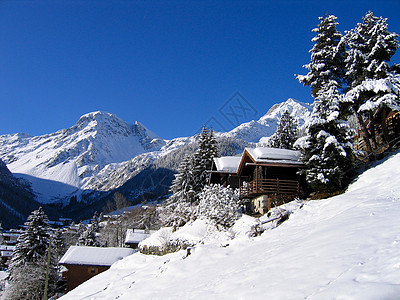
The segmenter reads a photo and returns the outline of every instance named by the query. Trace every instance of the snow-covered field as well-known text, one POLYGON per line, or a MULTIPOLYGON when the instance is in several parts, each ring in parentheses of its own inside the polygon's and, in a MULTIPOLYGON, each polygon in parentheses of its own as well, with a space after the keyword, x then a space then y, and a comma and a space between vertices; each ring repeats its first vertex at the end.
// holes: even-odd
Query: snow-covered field
POLYGON ((210 230, 203 230, 208 237, 203 244, 197 245, 189 256, 183 251, 160 257, 136 253, 114 264, 111 269, 91 279, 66 295, 61 299, 364 299, 400 299, 400 152, 360 175, 356 182, 351 185, 346 193, 329 199, 306 202, 302 207, 295 210, 288 220, 278 227, 266 231, 259 237, 249 238, 245 233, 255 221, 249 217, 243 217, 236 225, 236 236, 230 240, 228 234, 210 235, 210 230))

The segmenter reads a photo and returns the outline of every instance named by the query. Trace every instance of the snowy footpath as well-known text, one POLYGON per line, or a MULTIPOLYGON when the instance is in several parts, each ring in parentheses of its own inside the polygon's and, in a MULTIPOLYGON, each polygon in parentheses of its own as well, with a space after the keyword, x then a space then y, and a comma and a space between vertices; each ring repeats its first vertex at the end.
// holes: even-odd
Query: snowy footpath
POLYGON ((288 220, 278 227, 267 230, 259 237, 249 238, 244 232, 249 231, 254 219, 244 216, 236 225, 236 236, 232 239, 220 234, 195 247, 189 256, 183 251, 159 257, 136 253, 114 264, 111 269, 95 277, 64 296, 63 299, 247 299, 400 299, 400 152, 365 172, 351 185, 346 193, 329 199, 305 202, 302 208, 295 210, 288 220))

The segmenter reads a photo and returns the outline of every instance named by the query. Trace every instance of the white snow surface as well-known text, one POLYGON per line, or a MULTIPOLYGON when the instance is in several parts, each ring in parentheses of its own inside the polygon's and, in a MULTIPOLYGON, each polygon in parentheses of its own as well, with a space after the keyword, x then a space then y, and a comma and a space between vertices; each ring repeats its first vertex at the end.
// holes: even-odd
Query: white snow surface
POLYGON ((241 156, 224 156, 222 157, 217 157, 213 159, 216 167, 217 171, 221 172, 230 173, 237 173, 238 168, 242 158, 241 156))
POLYGON ((399 299, 400 290, 400 191, 400 152, 394 155, 360 175, 344 194, 332 198, 305 202, 302 207, 294 211, 288 220, 277 227, 266 231, 260 237, 250 238, 246 233, 256 220, 246 215, 234 225, 236 235, 226 243, 226 237, 216 237, 196 246, 189 256, 183 251, 162 256, 150 256, 136 253, 112 265, 110 269, 86 282, 66 295, 61 299, 246 299, 399 299))
POLYGON ((70 246, 70 247, 60 260, 59 262, 60 264, 83 265, 106 266, 110 266, 117 261, 122 259, 127 256, 137 251, 136 250, 128 248, 109 247, 107 248, 98 247, 80 246, 70 246))
POLYGON ((255 148, 246 148, 245 151, 247 151, 253 159, 253 160, 257 162, 272 163, 282 163, 299 164, 299 165, 303 164, 300 159, 300 152, 295 150, 284 149, 264 147, 257 147, 255 148))
POLYGON ((150 234, 154 233, 156 231, 148 231, 140 229, 127 229, 126 234, 125 240, 125 244, 130 243, 138 243, 144 240, 150 236, 150 234))

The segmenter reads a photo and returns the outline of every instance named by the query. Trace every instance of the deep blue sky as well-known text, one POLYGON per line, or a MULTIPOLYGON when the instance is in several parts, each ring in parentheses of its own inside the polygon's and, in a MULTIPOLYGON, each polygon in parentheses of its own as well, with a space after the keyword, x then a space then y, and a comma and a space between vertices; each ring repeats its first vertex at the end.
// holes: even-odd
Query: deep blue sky
MULTIPOLYGON (((311 39, 314 35, 311 31, 318 23, 318 17, 328 12, 337 16, 340 31, 352 29, 368 10, 388 18, 389 30, 400 33, 400 1, 293 1, 87 1, 38 1, 0 0, 0 99, 1 103, 0 134, 22 132, 36 135, 48 133, 71 126, 85 113, 100 110, 115 113, 128 122, 139 121, 164 138, 192 135, 211 118, 214 128, 218 124, 229 130, 234 126, 217 111, 238 91, 244 96, 251 107, 244 119, 258 119, 274 104, 291 97, 304 102, 312 102, 309 90, 296 81, 294 74, 307 72, 301 67, 310 60, 311 39)), ((393 61, 400 62, 398 52, 393 61)))

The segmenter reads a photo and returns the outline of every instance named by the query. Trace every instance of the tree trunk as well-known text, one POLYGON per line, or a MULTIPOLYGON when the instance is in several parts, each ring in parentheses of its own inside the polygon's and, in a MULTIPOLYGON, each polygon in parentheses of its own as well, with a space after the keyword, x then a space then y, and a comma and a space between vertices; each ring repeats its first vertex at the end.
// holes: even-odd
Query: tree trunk
MULTIPOLYGON (((376 123, 374 121, 374 115, 371 111, 369 114, 370 125, 370 129, 371 133, 370 134, 370 138, 372 142, 372 149, 376 150, 377 148, 378 143, 376 137, 376 129, 375 127, 376 123)), ((369 132, 368 129, 367 131, 369 132)))
POLYGON ((384 106, 381 112, 381 123, 383 134, 384 142, 389 144, 390 140, 389 134, 386 121, 386 116, 387 108, 385 107, 384 106))
POLYGON ((364 141, 365 145, 367 149, 367 153, 369 154, 372 153, 372 149, 370 141, 370 135, 366 126, 363 120, 361 115, 358 113, 356 113, 357 117, 357 119, 361 128, 363 135, 362 133, 362 137, 364 141))

